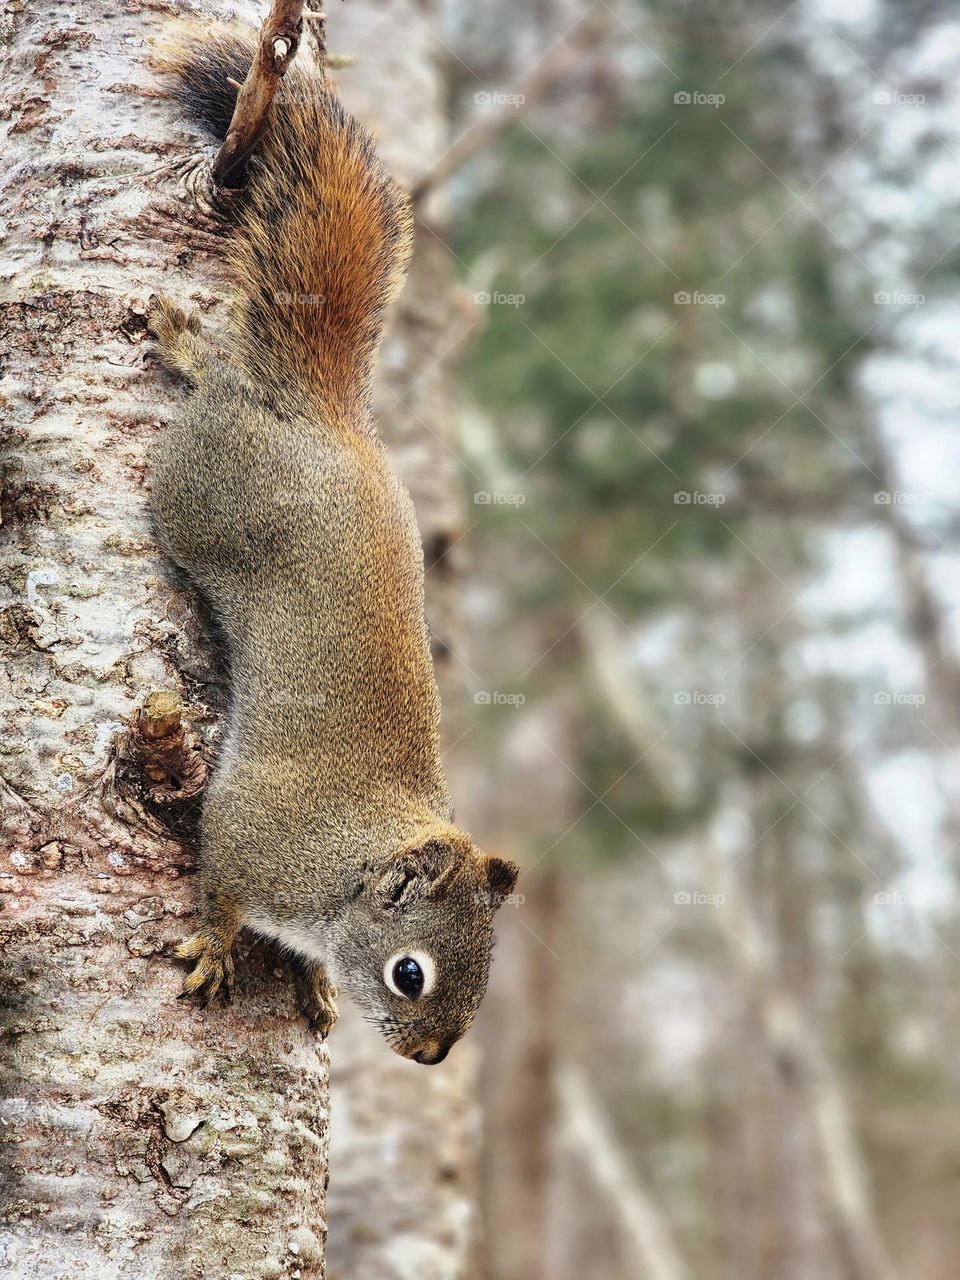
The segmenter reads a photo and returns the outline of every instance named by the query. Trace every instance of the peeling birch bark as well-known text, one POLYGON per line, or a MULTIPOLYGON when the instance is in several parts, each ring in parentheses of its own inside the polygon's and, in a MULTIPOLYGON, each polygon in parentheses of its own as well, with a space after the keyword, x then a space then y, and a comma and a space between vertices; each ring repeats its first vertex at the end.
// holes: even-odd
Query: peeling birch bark
MULTIPOLYGON (((226 291, 219 228, 193 201, 187 180, 197 169, 197 142, 147 65, 151 41, 178 6, 155 0, 136 9, 65 0, 28 10, 12 5, 1 33, 6 98, 0 212, 5 229, 0 294, 3 405, 0 614, 0 793, 3 839, 0 855, 0 961, 3 967, 2 1106, 0 1132, 0 1271, 37 1277, 137 1278, 322 1276, 327 1129, 326 1056, 297 1016, 286 968, 258 947, 242 956, 236 1003, 200 1012, 176 1000, 183 970, 170 956, 172 945, 191 930, 193 853, 173 814, 187 823, 198 807, 225 690, 196 621, 193 599, 173 581, 151 538, 144 479, 147 449, 174 413, 177 392, 144 361, 146 300, 164 290, 211 313, 211 329, 224 321, 226 291), (165 712, 156 695, 177 695, 165 712)), ((231 6, 256 23, 257 5, 231 6)), ((228 6, 206 0, 203 11, 226 14, 228 6)))

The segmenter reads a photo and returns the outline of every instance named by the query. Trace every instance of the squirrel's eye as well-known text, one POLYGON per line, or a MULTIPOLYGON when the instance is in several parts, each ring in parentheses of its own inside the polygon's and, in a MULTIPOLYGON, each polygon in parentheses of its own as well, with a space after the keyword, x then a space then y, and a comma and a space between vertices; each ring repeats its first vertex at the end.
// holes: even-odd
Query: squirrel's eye
POLYGON ((415 950, 412 954, 405 952, 397 952, 387 960, 383 971, 383 975, 386 986, 395 994, 410 1000, 429 995, 434 988, 436 981, 436 968, 433 958, 425 952, 415 950))
POLYGON ((423 972, 419 964, 410 957, 405 957, 394 964, 392 974, 395 986, 403 995, 411 999, 415 999, 422 993, 424 982, 423 972))

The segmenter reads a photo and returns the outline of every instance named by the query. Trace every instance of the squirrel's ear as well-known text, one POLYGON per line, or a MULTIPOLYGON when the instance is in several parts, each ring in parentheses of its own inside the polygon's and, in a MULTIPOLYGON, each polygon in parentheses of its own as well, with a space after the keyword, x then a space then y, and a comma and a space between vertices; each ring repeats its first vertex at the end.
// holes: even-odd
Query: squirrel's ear
POLYGON ((520 870, 515 863, 493 856, 484 855, 481 859, 481 875, 485 877, 487 890, 489 892, 494 909, 498 908, 512 892, 520 870))
POLYGON ((435 897, 441 895, 457 868, 457 860, 454 850, 444 840, 429 840, 421 844, 400 849, 376 884, 376 895, 386 909, 399 909, 415 895, 435 897))

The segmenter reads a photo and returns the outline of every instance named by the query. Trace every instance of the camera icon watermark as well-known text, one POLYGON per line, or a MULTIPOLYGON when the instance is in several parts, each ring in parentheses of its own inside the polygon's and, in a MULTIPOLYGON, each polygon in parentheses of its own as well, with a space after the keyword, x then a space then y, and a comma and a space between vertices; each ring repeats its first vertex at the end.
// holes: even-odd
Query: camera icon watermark
POLYGON ((910 493, 899 491, 876 491, 873 496, 874 505, 895 506, 910 506, 923 505, 926 500, 925 495, 917 493, 910 493))
POLYGON ((505 896, 498 895, 487 890, 479 890, 476 895, 476 900, 483 905, 495 910, 500 906, 518 909, 523 906, 527 897, 522 893, 513 892, 505 896))
POLYGON ((725 95, 721 93, 706 93, 694 90, 695 91, 678 91, 673 94, 673 104, 682 105, 709 106, 715 109, 723 105, 726 101, 725 95))
POLYGON ((879 291, 874 294, 874 305, 909 307, 917 309, 926 303, 926 294, 901 291, 879 291))
POLYGON ((474 505, 513 506, 517 507, 524 505, 527 496, 521 492, 496 490, 494 491, 478 491, 473 494, 474 505))
POLYGON ((897 890, 877 891, 873 896, 873 901, 876 905, 885 906, 891 905, 898 906, 924 906, 930 901, 929 896, 922 893, 910 893, 897 890))
POLYGON ((274 294, 274 301, 277 306, 315 307, 323 307, 326 303, 325 295, 278 292, 274 294))
POLYGON ((524 105, 527 97, 521 93, 514 93, 495 90, 480 90, 473 95, 473 100, 476 106, 504 106, 518 108, 524 105))
POLYGON ((517 308, 524 305, 527 297, 521 293, 511 293, 500 291, 478 291, 473 294, 473 301, 475 305, 485 305, 505 306, 517 308))
POLYGON ((718 308, 724 305, 726 301, 725 295, 721 293, 709 293, 697 290, 690 291, 682 290, 674 292, 673 300, 675 305, 694 305, 718 308))
POLYGON ((519 708, 525 704, 526 698, 525 694, 500 691, 477 691, 473 697, 474 704, 480 706, 508 706, 514 708, 519 708))
POLYGON ((926 701, 926 695, 922 693, 914 693, 891 690, 882 690, 875 692, 873 700, 875 705, 888 706, 902 706, 919 707, 924 705, 926 701))
POLYGON ((725 694, 698 690, 682 690, 675 692, 673 699, 676 706, 696 706, 719 707, 724 705, 727 699, 725 694))
POLYGON ((726 901, 726 896, 721 893, 705 893, 698 891, 679 890, 673 896, 674 905, 708 906, 713 907, 722 906, 726 901))
POLYGON ((921 93, 906 93, 894 90, 879 90, 872 95, 874 104, 884 106, 899 106, 916 107, 924 105, 927 97, 921 93))
POLYGON ((726 495, 718 492, 688 491, 676 491, 673 496, 674 505, 711 506, 722 506, 726 501, 726 495))

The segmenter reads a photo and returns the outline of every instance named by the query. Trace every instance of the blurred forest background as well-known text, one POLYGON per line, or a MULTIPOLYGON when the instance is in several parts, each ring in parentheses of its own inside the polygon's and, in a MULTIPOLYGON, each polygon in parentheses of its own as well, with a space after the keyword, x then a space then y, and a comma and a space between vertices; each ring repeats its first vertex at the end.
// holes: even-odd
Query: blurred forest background
POLYGON ((471 514, 451 555, 469 556, 470 652, 456 655, 466 683, 458 809, 480 840, 524 866, 515 901, 501 913, 493 989, 485 1009, 486 1251, 489 1280, 889 1280, 954 1280, 960 1265, 960 916, 957 891, 960 576, 957 569, 957 271, 960 266, 960 21, 953 6, 919 0, 599 0, 596 4, 448 0, 433 13, 447 50, 453 125, 447 161, 422 181, 421 199, 445 200, 461 285, 461 329, 450 333, 461 371, 459 454, 471 514))

